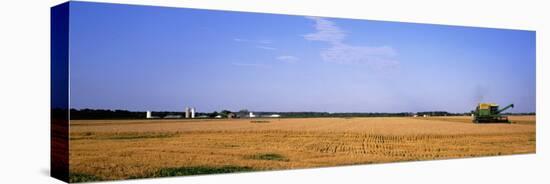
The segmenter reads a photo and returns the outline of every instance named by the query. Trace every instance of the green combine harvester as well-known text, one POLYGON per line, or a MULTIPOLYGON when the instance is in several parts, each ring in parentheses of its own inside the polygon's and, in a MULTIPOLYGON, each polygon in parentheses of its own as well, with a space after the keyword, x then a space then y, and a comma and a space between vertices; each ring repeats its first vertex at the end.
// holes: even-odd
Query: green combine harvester
POLYGON ((499 105, 498 104, 490 103, 481 103, 476 107, 476 111, 472 111, 473 118, 473 122, 476 123, 486 123, 499 122, 503 122, 510 123, 507 116, 502 115, 501 113, 506 110, 514 107, 513 103, 501 109, 499 109, 499 105))

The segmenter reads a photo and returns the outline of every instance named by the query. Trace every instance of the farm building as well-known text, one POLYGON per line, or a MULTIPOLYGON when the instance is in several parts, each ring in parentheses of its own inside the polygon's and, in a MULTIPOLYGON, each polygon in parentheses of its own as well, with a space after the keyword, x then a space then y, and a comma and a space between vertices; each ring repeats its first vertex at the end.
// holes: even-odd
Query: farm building
POLYGON ((146 111, 146 118, 149 119, 153 119, 160 118, 156 116, 152 116, 152 112, 150 111, 146 111))
POLYGON ((180 115, 167 115, 163 117, 165 118, 163 119, 178 119, 183 117, 180 115))
POLYGON ((272 114, 267 116, 267 117, 274 118, 278 118, 282 116, 278 114, 272 114))
POLYGON ((258 117, 269 118, 279 118, 282 116, 279 114, 267 114, 265 115, 261 115, 258 117))

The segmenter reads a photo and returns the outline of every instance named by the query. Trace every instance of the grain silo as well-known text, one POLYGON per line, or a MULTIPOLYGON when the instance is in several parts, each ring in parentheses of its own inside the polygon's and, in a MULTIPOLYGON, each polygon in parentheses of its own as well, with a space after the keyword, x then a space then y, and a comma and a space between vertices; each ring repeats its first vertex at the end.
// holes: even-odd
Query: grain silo
POLYGON ((147 119, 152 118, 152 114, 151 111, 146 111, 146 117, 147 119))
POLYGON ((191 111, 189 107, 186 107, 185 110, 185 118, 190 118, 190 111, 191 111))

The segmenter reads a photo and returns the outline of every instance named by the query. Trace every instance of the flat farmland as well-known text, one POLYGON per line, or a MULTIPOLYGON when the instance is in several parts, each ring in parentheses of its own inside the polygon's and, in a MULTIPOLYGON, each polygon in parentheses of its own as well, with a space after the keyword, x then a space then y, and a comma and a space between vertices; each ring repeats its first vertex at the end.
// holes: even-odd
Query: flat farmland
POLYGON ((390 162, 458 158, 531 153, 536 152, 536 127, 535 116, 516 116, 509 118, 515 123, 509 124, 473 124, 469 117, 458 117, 400 118, 396 117, 380 118, 292 118, 268 119, 162 120, 72 120, 70 128, 70 166, 71 178, 72 182, 203 174, 319 167, 390 162))

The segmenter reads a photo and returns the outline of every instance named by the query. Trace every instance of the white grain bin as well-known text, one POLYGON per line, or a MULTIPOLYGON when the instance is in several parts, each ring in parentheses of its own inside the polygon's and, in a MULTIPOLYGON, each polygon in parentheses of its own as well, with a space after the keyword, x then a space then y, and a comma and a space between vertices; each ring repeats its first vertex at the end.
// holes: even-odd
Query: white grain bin
POLYGON ((189 107, 186 107, 185 110, 185 118, 190 118, 190 111, 191 111, 189 107))
POLYGON ((146 118, 148 119, 152 118, 152 115, 151 111, 146 111, 146 118))

